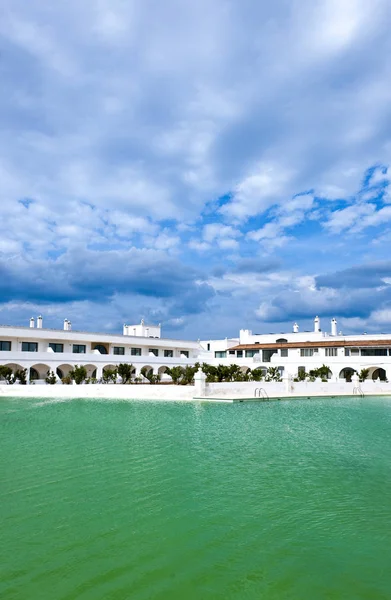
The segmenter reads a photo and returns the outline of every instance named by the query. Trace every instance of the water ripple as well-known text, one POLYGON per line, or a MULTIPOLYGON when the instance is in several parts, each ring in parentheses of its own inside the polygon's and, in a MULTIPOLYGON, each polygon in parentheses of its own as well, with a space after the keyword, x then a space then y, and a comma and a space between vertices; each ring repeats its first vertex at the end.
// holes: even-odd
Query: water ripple
POLYGON ((49 402, 1 399, 0 412, 2 540, 0 596, 8 600, 148 600, 290 599, 337 598, 386 598, 391 585, 388 543, 391 489, 390 398, 357 400, 344 399, 216 406, 206 405, 86 401, 49 402))

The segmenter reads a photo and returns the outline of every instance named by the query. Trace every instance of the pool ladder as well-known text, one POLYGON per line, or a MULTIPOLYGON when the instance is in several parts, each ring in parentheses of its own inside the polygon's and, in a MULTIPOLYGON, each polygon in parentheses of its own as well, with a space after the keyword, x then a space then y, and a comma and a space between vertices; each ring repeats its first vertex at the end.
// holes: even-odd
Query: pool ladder
POLYGON ((265 399, 269 399, 269 397, 267 393, 264 388, 256 388, 254 393, 254 397, 262 398, 265 399))
POLYGON ((359 395, 360 397, 364 397, 364 394, 360 386, 356 386, 355 388, 354 386, 353 393, 355 395, 359 395))

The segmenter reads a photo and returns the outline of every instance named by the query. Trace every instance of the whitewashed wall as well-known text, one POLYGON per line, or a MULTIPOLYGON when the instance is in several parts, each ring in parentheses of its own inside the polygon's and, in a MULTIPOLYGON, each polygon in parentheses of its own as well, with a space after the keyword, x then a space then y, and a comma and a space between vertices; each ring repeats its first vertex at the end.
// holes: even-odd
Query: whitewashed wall
MULTIPOLYGON (((7 385, 0 385, 0 397, 53 398, 87 398, 153 400, 172 401, 188 401, 201 397, 194 386, 158 385, 103 385, 99 384, 87 385, 37 385, 21 386, 16 384, 11 386, 7 385)), ((207 385, 205 397, 211 400, 251 399, 255 397, 255 390, 261 388, 269 398, 281 398, 334 396, 353 395, 355 386, 351 383, 341 382, 307 382, 291 383, 285 382, 279 383, 251 382, 233 383, 215 383, 207 385)), ((367 381, 359 385, 364 395, 391 395, 391 383, 367 381)))

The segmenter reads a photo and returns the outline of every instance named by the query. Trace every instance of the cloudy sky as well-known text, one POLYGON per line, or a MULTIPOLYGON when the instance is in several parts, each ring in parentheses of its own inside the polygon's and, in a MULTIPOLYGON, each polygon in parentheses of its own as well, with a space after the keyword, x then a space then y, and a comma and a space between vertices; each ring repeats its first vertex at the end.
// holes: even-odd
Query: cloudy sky
POLYGON ((296 319, 305 330, 311 328, 314 315, 319 314, 324 330, 335 315, 344 333, 391 330, 391 46, 391 3, 387 0, 164 0, 69 0, 63 2, 0 0, 0 226, 0 324, 26 324, 31 315, 43 314, 45 326, 58 327, 66 316, 77 329, 114 331, 141 318, 163 324, 165 335, 185 338, 237 336, 239 328, 251 328, 255 332, 286 331, 296 319))

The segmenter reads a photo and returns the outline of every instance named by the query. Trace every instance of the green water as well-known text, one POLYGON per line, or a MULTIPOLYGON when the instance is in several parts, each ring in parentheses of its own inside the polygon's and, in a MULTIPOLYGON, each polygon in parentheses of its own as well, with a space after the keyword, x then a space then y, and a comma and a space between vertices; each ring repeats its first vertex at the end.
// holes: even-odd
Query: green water
POLYGON ((15 399, 0 399, 1 520, 0 597, 4 600, 231 600, 324 600, 391 599, 391 398, 355 399, 296 400, 255 404, 217 405, 84 401, 50 402, 15 399))

